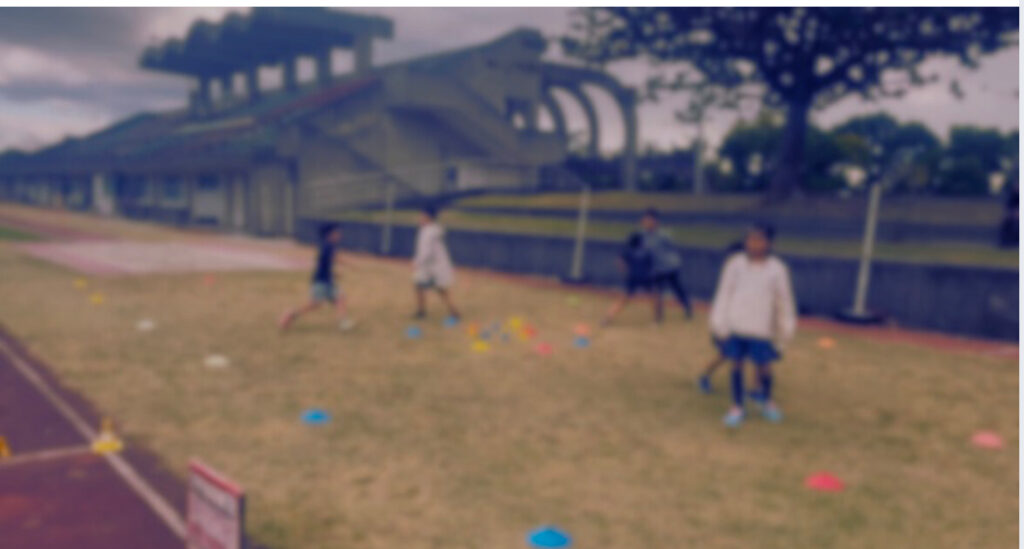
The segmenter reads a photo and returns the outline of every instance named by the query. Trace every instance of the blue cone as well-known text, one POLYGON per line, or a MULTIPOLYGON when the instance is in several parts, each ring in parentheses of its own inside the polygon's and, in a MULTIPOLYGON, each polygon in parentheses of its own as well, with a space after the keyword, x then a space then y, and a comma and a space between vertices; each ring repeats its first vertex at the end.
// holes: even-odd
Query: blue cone
POLYGON ((590 346, 590 341, 588 337, 578 336, 574 341, 574 346, 578 348, 586 348, 590 346))
POLYGON ((561 548, 570 547, 572 542, 571 537, 565 533, 552 526, 547 526, 536 529, 527 536, 527 540, 531 547, 538 548, 561 548))
POLYGON ((303 412, 301 418, 304 423, 308 425, 321 425, 330 421, 330 414, 323 410, 313 408, 315 409, 309 409, 303 412))
POLYGON ((406 337, 410 339, 419 339, 422 335, 422 331, 419 326, 414 325, 407 327, 406 333, 406 337))
POLYGON ((453 316, 449 316, 444 320, 443 324, 445 328, 452 328, 458 325, 459 321, 458 317, 453 316))

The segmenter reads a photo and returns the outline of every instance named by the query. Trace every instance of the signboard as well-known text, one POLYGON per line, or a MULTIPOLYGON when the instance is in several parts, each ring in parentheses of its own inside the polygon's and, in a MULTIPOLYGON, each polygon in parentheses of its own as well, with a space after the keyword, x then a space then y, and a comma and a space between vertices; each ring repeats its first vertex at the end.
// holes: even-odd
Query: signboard
POLYGON ((237 485, 198 460, 192 460, 189 465, 187 504, 187 524, 186 545, 188 549, 244 549, 244 493, 237 485))

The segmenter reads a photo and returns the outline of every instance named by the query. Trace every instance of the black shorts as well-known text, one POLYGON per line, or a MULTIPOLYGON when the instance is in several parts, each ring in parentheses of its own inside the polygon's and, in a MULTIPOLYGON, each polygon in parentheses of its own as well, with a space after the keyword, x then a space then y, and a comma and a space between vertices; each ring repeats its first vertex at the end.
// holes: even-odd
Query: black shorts
POLYGON ((652 284, 650 280, 644 279, 627 279, 624 285, 624 290, 627 295, 630 296, 634 295, 637 291, 650 291, 652 288, 652 284))

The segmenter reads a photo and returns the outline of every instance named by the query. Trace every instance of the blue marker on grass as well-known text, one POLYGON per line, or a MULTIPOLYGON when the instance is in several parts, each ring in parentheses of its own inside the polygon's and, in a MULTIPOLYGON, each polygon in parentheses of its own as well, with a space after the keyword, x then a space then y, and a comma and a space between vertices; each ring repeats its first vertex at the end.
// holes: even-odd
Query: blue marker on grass
POLYGON ((311 408, 303 412, 300 419, 307 425, 321 425, 330 422, 330 414, 322 409, 311 408))
POLYGON ((565 548, 571 546, 572 541, 570 536, 553 526, 544 526, 529 533, 527 537, 527 541, 532 548, 565 548))

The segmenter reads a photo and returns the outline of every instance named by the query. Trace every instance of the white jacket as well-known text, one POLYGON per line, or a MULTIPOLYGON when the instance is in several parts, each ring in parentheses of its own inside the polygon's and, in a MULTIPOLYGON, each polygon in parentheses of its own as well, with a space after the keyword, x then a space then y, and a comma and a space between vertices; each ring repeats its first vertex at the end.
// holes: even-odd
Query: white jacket
POLYGON ((444 242, 444 230, 438 223, 431 223, 420 227, 417 234, 416 247, 413 263, 414 280, 419 283, 431 282, 436 285, 443 288, 451 286, 454 282, 454 269, 448 251, 444 242))
POLYGON ((733 335, 744 336, 771 341, 780 348, 795 335, 797 319, 796 308, 789 273, 785 264, 775 256, 770 256, 761 261, 751 261, 745 252, 739 252, 730 257, 723 268, 712 304, 710 318, 711 331, 717 337, 723 338, 733 335))

